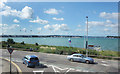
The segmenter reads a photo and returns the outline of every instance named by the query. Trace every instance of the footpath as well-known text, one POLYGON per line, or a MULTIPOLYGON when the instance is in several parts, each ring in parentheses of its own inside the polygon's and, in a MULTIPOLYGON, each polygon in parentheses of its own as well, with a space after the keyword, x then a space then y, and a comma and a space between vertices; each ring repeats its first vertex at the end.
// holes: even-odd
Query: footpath
MULTIPOLYGON (((0 58, 0 73, 3 74, 10 74, 10 62, 6 60, 0 58)), ((13 74, 17 74, 18 71, 16 67, 12 64, 11 65, 11 70, 12 74, 15 73, 13 74)))

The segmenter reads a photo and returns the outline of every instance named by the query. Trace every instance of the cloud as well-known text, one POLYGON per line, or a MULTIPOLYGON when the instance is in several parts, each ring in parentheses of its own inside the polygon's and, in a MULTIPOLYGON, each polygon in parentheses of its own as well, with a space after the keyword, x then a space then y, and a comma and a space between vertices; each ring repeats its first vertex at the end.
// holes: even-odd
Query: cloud
POLYGON ((4 27, 9 25, 8 24, 0 24, 0 27, 4 27))
POLYGON ((61 30, 65 31, 69 31, 69 29, 67 25, 68 24, 61 24, 60 27, 61 30))
POLYGON ((81 27, 81 25, 78 25, 78 27, 81 27))
POLYGON ((40 27, 36 29, 39 31, 41 31, 42 28, 40 27))
POLYGON ((82 29, 77 29, 74 31, 82 31, 82 29))
POLYGON ((0 24, 0 28, 1 28, 3 33, 6 32, 10 31, 8 30, 13 30, 19 27, 21 25, 17 24, 13 24, 9 26, 8 24, 0 24))
POLYGON ((50 8, 52 9, 45 10, 44 13, 49 14, 58 14, 62 11, 61 10, 57 10, 54 8, 50 8))
MULTIPOLYGON (((88 21, 88 26, 102 26, 106 23, 103 22, 95 21, 90 21, 89 23, 88 21)), ((87 22, 86 21, 86 23, 87 23, 87 22)))
POLYGON ((105 28, 104 31, 109 31, 109 29, 105 28))
POLYGON ((28 29, 24 28, 21 30, 25 31, 28 29))
POLYGON ((15 10, 17 9, 13 9, 9 6, 7 6, 3 3, 0 3, 0 8, 3 10, 0 11, 0 15, 8 16, 9 15, 18 17, 24 19, 31 19, 33 14, 33 11, 31 7, 25 6, 21 11, 15 10))
POLYGON ((48 21, 47 20, 43 20, 41 19, 37 16, 36 20, 31 20, 28 22, 37 23, 44 24, 48 24, 48 21))
POLYGON ((19 20, 15 19, 14 18, 13 22, 18 23, 19 23, 19 20))
POLYGON ((106 19, 118 19, 118 13, 111 13, 101 12, 99 16, 106 19))
POLYGON ((54 17, 51 19, 55 20, 62 21, 65 19, 63 18, 59 18, 54 17))
POLYGON ((59 30, 64 31, 69 31, 69 26, 68 28, 67 24, 56 24, 52 25, 48 25, 44 26, 45 29, 54 30, 55 31, 59 30))
POLYGON ((53 30, 53 27, 48 24, 49 25, 45 25, 44 28, 49 30, 53 30))
POLYGON ((27 6, 25 6, 22 10, 19 17, 24 18, 22 19, 27 19, 32 18, 33 12, 32 8, 27 6))

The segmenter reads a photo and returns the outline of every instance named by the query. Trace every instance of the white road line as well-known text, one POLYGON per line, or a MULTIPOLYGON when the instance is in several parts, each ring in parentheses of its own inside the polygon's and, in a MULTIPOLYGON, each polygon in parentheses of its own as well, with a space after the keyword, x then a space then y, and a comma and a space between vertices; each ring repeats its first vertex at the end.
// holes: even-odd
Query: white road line
POLYGON ((71 70, 75 70, 76 69, 70 68, 71 70))
POLYGON ((41 70, 37 71, 33 71, 34 73, 35 74, 38 72, 42 72, 40 73, 43 74, 44 70, 39 71, 41 70))
POLYGON ((58 71, 54 68, 54 67, 53 65, 52 67, 55 73, 56 72, 60 72, 58 71))
POLYGON ((100 62, 106 63, 106 61, 102 61, 100 62))
POLYGON ((60 70, 67 70, 69 68, 62 69, 56 66, 53 66, 56 68, 60 70))
POLYGON ((78 70, 78 69, 75 71, 82 72, 82 70, 78 70))
POLYGON ((104 66, 108 66, 110 65, 104 64, 100 64, 104 66))
POLYGON ((88 72, 90 71, 84 70, 81 72, 88 72))
POLYGON ((35 72, 45 72, 42 70, 40 71, 32 71, 35 72))
POLYGON ((70 67, 69 71, 68 69, 65 74, 67 74, 71 69, 70 67))

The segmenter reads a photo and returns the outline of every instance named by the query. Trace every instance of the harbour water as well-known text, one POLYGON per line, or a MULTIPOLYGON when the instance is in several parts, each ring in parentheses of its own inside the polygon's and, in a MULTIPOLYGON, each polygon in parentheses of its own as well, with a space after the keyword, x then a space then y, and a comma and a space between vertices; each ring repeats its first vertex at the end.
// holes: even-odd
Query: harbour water
MULTIPOLYGON (((20 42, 24 41, 24 42, 29 44, 33 44, 37 43, 41 45, 47 45, 62 46, 69 46, 69 45, 73 47, 85 48, 84 47, 84 38, 71 38, 70 37, 71 40, 71 44, 69 44, 68 39, 70 38, 62 38, 57 37, 55 38, 56 37, 52 38, 54 37, 44 38, 35 38, 31 37, 33 38, 29 37, 31 38, 25 38, 19 37, 15 38, 17 37, 12 37, 12 40, 13 38, 15 42, 20 42)), ((118 46, 118 39, 112 38, 88 38, 88 41, 89 45, 94 45, 101 46, 101 49, 104 50, 109 50, 118 51, 118 48, 120 48, 120 46, 118 46)), ((8 38, 3 38, 0 40, 4 41, 7 41, 8 38)))

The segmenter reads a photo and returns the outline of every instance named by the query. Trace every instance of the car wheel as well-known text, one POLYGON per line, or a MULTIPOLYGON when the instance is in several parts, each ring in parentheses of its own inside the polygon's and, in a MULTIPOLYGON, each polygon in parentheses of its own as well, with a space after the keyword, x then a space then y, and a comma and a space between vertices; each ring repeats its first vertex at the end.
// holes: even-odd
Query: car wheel
POLYGON ((74 62, 74 60, 72 59, 69 60, 72 62, 74 62))
POLYGON ((87 59, 86 63, 89 64, 90 63, 87 59))
POLYGON ((23 63, 24 65, 24 62, 23 63))

